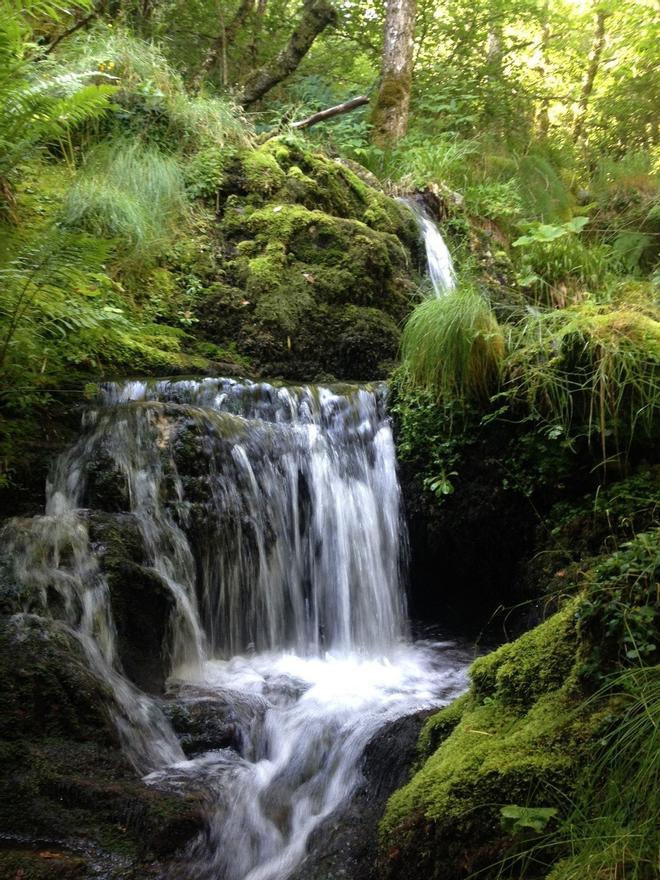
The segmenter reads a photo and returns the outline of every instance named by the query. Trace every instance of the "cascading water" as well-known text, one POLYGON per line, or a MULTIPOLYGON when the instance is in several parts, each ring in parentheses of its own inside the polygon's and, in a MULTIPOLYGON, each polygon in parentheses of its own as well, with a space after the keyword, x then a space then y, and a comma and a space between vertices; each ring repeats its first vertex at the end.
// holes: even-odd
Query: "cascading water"
POLYGON ((381 389, 276 388, 270 385, 210 380, 107 385, 100 405, 86 415, 82 437, 60 458, 49 484, 46 516, 10 522, 4 532, 19 581, 39 591, 44 612, 59 617, 79 639, 94 672, 109 685, 115 698, 114 716, 127 753, 152 786, 201 791, 208 806, 208 828, 172 876, 214 880, 285 880, 304 859, 310 834, 348 799, 360 781, 362 756, 369 741, 389 720, 446 702, 465 687, 466 656, 430 643, 411 644, 407 631, 403 578, 406 547, 392 435, 381 389), (93 506, 99 465, 108 473, 117 497, 113 503, 138 524, 145 564, 168 594, 172 609, 167 642, 171 678, 166 701, 147 697, 125 678, 118 652, 111 596, 89 534, 86 507, 93 506), (219 717, 230 708, 238 734, 233 748, 217 747, 186 758, 167 719, 173 703, 219 717))
POLYGON ((432 284, 435 296, 439 297, 454 289, 456 281, 452 258, 450 252, 438 227, 433 220, 429 217, 424 208, 418 201, 412 198, 402 198, 401 200, 414 214, 424 242, 427 258, 428 273, 432 284))

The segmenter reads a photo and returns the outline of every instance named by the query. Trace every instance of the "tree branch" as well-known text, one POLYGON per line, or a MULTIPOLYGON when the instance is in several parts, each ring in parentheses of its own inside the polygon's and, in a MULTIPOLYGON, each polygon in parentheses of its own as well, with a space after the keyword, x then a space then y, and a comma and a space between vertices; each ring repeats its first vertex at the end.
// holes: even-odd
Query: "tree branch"
POLYGON ((247 78, 239 92, 238 99, 245 106, 253 104, 276 85, 295 71, 311 47, 317 36, 330 25, 337 21, 338 15, 336 10, 329 0, 304 0, 302 16, 295 28, 287 44, 274 60, 257 70, 247 78))
POLYGON ((298 129, 308 128, 318 123, 334 117, 340 115, 347 113, 370 102, 368 96, 360 96, 318 112, 306 118, 292 123, 291 128, 298 129))
POLYGON ((78 31, 88 26, 98 15, 99 11, 95 9, 85 17, 79 20, 53 40, 44 50, 44 55, 50 55, 62 41, 73 35, 78 31))

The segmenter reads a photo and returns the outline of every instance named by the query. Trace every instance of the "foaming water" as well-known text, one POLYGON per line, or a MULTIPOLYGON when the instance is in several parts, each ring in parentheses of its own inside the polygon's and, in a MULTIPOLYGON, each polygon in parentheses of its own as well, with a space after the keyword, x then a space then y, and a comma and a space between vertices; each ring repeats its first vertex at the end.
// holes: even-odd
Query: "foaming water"
POLYGON ((97 405, 86 413, 80 438, 60 457, 48 483, 46 516, 10 522, 2 536, 15 562, 16 579, 38 603, 44 616, 56 617, 79 640, 92 670, 114 694, 114 716, 126 753, 151 785, 201 792, 208 809, 208 827, 172 876, 215 880, 285 880, 303 860, 312 831, 346 802, 361 782, 364 748, 388 721, 447 702, 465 688, 466 654, 448 645, 409 642, 404 585, 407 546, 391 427, 386 412, 383 387, 292 388, 220 379, 114 383, 103 388, 97 405), (139 537, 142 568, 168 597, 170 612, 163 650, 171 680, 167 701, 143 694, 123 673, 112 596, 93 534, 94 510, 111 522, 130 523, 139 537), (168 702, 218 718, 230 708, 235 732, 233 748, 216 747, 187 759, 168 720, 168 702))
MULTIPOLYGON (((204 880, 280 880, 289 876, 305 857, 310 834, 348 800, 362 780, 361 762, 366 746, 384 725, 402 716, 447 703, 465 688, 466 654, 445 643, 397 647, 386 657, 345 656, 303 657, 292 654, 266 654, 206 664, 199 687, 208 701, 210 692, 225 700, 238 690, 242 700, 252 700, 260 722, 252 725, 241 755, 227 749, 205 754, 146 777, 149 782, 170 788, 204 791, 211 806, 208 832, 187 855, 188 869, 178 866, 175 875, 204 880)), ((187 688, 188 699, 194 698, 195 689, 187 688)))
POLYGON ((454 289, 456 282, 455 273, 451 254, 437 225, 428 215, 422 205, 412 198, 402 198, 401 200, 411 211, 414 215, 420 230, 426 250, 428 271, 433 288, 435 296, 439 297, 454 289))

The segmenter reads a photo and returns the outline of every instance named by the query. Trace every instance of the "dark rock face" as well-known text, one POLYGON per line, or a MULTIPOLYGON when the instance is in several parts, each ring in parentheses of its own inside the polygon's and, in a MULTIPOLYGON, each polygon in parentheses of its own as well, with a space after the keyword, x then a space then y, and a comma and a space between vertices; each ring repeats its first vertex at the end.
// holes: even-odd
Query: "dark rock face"
POLYGON ((82 742, 93 741, 102 744, 116 744, 116 736, 107 707, 110 695, 91 673, 79 644, 61 624, 32 615, 18 615, 4 620, 0 633, 0 738, 12 741, 35 737, 63 737, 82 742))
POLYGON ((168 627, 173 605, 172 594, 166 588, 159 575, 145 564, 145 548, 136 518, 126 513, 112 514, 94 510, 87 516, 90 539, 109 587, 114 621, 117 629, 117 649, 123 670, 127 677, 142 690, 153 693, 162 693, 168 671, 168 627))
POLYGON ((533 509, 526 498, 503 489, 499 483, 501 472, 496 462, 478 464, 479 473, 461 483, 455 494, 438 504, 437 499, 424 489, 420 475, 412 468, 402 467, 400 475, 409 531, 410 551, 411 615, 421 621, 441 621, 445 626, 458 627, 466 633, 482 629, 499 605, 512 605, 523 596, 518 592, 517 577, 518 566, 531 546, 537 522, 533 509))
POLYGON ((0 825, 3 834, 0 849, 0 877, 125 878, 142 878, 159 875, 159 862, 187 844, 203 827, 201 803, 194 797, 181 797, 145 786, 121 753, 110 714, 111 694, 91 673, 78 642, 62 624, 30 614, 0 618, 0 825))
POLYGON ((364 780, 347 805, 330 816, 311 837, 308 843, 308 855, 293 876, 293 880, 378 880, 377 858, 378 850, 378 825, 390 795, 408 781, 413 763, 417 755, 417 743, 421 727, 430 712, 421 712, 392 721, 380 730, 367 745, 363 759, 362 769, 364 780))

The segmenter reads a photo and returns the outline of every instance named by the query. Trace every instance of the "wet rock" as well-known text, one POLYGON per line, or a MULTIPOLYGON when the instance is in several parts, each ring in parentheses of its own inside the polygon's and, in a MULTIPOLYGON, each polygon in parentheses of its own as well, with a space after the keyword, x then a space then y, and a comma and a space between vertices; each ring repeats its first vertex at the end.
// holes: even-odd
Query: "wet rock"
POLYGON ((172 595, 156 571, 146 565, 147 555, 137 519, 129 514, 116 514, 94 511, 88 514, 89 533, 93 548, 109 587, 113 615, 117 631, 117 648, 122 667, 128 678, 141 689, 153 693, 162 693, 169 670, 168 636, 170 619, 174 604, 172 595))
POLYGON ((240 752, 242 739, 238 718, 231 704, 210 697, 206 699, 166 703, 162 707, 164 713, 172 725, 179 738, 180 744, 187 756, 191 757, 211 750, 230 748, 240 752))
POLYGON ((109 744, 117 741, 108 708, 110 693, 91 673, 79 643, 62 624, 33 615, 17 615, 0 621, 0 738, 12 741, 25 737, 62 736, 81 741, 92 741, 109 744))
POLYGON ((379 730, 366 747, 362 763, 364 780, 347 805, 336 811, 311 835, 307 846, 308 854, 290 880, 377 880, 378 825, 390 795, 408 781, 417 752, 417 742, 422 725, 431 712, 423 711, 392 721, 379 730))
POLYGON ((201 691, 197 688, 186 686, 178 692, 174 691, 171 700, 162 702, 161 708, 179 737, 181 746, 186 754, 191 757, 208 751, 229 748, 250 759, 255 756, 248 754, 248 737, 244 734, 262 723, 267 704, 265 700, 258 696, 251 697, 235 692, 227 692, 225 696, 217 691, 201 691))

